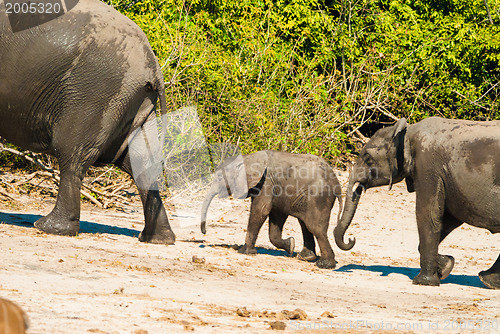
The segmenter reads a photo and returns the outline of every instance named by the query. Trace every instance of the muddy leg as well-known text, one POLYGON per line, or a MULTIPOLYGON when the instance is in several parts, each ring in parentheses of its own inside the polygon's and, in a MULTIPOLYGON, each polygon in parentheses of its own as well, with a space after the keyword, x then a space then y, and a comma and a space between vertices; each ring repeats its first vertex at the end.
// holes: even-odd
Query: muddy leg
POLYGON ((419 241, 420 265, 421 269, 419 273, 413 280, 413 284, 435 286, 439 286, 440 282, 440 276, 438 273, 438 262, 440 258, 438 252, 439 245, 442 235, 442 231, 445 231, 443 224, 445 209, 444 186, 442 180, 435 178, 428 178, 425 183, 418 183, 416 203, 416 214, 419 237, 419 241))
MULTIPOLYGON (((60 185, 56 204, 53 210, 46 216, 41 218, 35 222, 34 226, 39 229, 47 233, 72 236, 76 235, 79 230, 80 208, 80 191, 83 177, 87 168, 83 171, 80 165, 79 167, 80 171, 76 171, 74 167, 67 167, 63 165, 61 168, 60 185)), ((69 162, 67 166, 73 166, 69 162)))
POLYGON ((239 253, 246 254, 256 254, 257 252, 255 245, 259 232, 263 224, 269 215, 271 208, 271 204, 269 199, 264 196, 258 196, 252 198, 249 220, 248 222, 245 243, 238 251, 239 253))
MULTIPOLYGON (((454 266, 455 260, 452 256, 446 255, 438 254, 438 268, 437 273, 440 280, 445 280, 451 272, 454 266)), ((461 225, 462 225, 462 222, 456 219, 446 211, 443 217, 443 228, 441 232, 440 242, 444 240, 449 233, 461 225)))
POLYGON ((303 236, 303 241, 304 245, 302 251, 298 254, 298 258, 301 260, 308 261, 312 261, 316 260, 317 256, 315 250, 316 245, 315 244, 314 235, 309 231, 307 227, 303 221, 299 219, 299 221, 301 228, 303 236))
MULTIPOLYGON (((171 228, 160 194, 157 180, 158 175, 154 175, 147 170, 139 175, 135 175, 130 160, 130 154, 128 151, 125 156, 114 164, 132 176, 138 189, 143 207, 145 219, 145 226, 139 237, 139 241, 160 244, 173 244, 175 241, 175 235, 171 228)), ((140 159, 140 155, 133 158, 140 159)), ((141 154, 136 151, 136 155, 141 154)), ((146 156, 142 158, 147 159, 146 156)))
POLYGON ((279 212, 271 211, 269 217, 269 237, 272 244, 279 249, 283 249, 292 257, 295 245, 295 241, 293 237, 289 237, 288 239, 284 240, 282 237, 282 233, 284 224, 288 216, 279 212))
POLYGON ((307 228, 317 239, 321 254, 319 259, 315 264, 320 268, 327 269, 331 269, 335 268, 336 264, 335 256, 330 244, 327 234, 328 230, 329 222, 329 212, 325 213, 321 212, 315 212, 310 214, 308 218, 305 222, 307 228))
POLYGON ((495 289, 500 289, 500 254, 496 261, 491 268, 485 271, 480 271, 479 276, 481 280, 488 288, 495 289))

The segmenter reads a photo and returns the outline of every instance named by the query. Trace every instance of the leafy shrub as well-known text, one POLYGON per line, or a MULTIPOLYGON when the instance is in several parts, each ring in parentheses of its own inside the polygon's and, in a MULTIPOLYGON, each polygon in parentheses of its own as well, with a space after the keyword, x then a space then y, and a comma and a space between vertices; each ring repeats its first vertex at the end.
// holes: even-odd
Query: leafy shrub
POLYGON ((125 2, 113 0, 112 5, 120 9, 143 28, 160 60, 166 80, 170 108, 174 109, 189 103, 197 104, 207 138, 211 141, 237 141, 245 152, 268 148, 319 154, 333 161, 356 150, 355 142, 367 135, 374 124, 388 124, 400 117, 407 117, 412 123, 433 115, 453 118, 474 119, 500 119, 498 108, 498 69, 499 57, 498 21, 499 0, 488 1, 495 23, 489 23, 483 1, 446 0, 442 1, 366 0, 337 2, 324 0, 213 0, 145 0, 124 11, 125 2))
POLYGON ((500 55, 499 20, 500 0, 488 0, 493 21, 490 25, 483 0, 359 0, 355 1, 307 0, 143 0, 127 8, 133 0, 105 0, 132 19, 143 29, 159 59, 165 77, 168 107, 172 111, 190 104, 197 104, 206 137, 211 142, 229 141, 240 145, 244 153, 265 149, 281 149, 297 153, 309 152, 337 162, 359 149, 359 143, 381 125, 391 124, 396 118, 405 117, 414 122, 433 115, 474 120, 499 119, 499 61, 500 55))

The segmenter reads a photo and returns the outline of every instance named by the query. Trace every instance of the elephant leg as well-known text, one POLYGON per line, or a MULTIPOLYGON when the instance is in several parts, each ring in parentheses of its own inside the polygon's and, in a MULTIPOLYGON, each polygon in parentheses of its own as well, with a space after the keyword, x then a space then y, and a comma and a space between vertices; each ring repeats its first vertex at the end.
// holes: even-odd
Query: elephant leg
POLYGON ((299 254, 298 253, 298 257, 300 260, 307 261, 312 261, 316 260, 317 256, 315 250, 316 247, 315 242, 314 235, 309 231, 303 220, 299 220, 303 236, 303 248, 299 254))
POLYGON ((329 222, 329 212, 315 212, 314 214, 310 214, 308 218, 305 222, 307 228, 317 239, 321 254, 319 259, 316 261, 316 265, 320 268, 325 269, 334 269, 336 265, 335 255, 332 249, 327 235, 329 222))
MULTIPOLYGON (((438 275, 441 280, 445 280, 451 272, 454 266, 455 260, 452 256, 446 255, 438 254, 438 275)), ((440 239, 441 243, 449 234, 452 231, 464 223, 457 219, 447 212, 444 213, 443 220, 443 228, 441 232, 440 239)))
POLYGON ((481 280, 488 288, 495 289, 500 289, 500 254, 496 261, 491 268, 485 271, 480 271, 479 276, 481 280))
POLYGON ((260 195, 252 198, 250 213, 247 229, 245 243, 238 251, 239 253, 246 254, 256 254, 257 252, 255 245, 259 232, 263 224, 269 215, 271 210, 271 200, 264 196, 260 195))
MULTIPOLYGON (((160 194, 158 185, 156 175, 150 175, 146 172, 134 176, 131 163, 128 149, 123 158, 118 160, 115 164, 133 177, 139 192, 144 211, 145 221, 145 226, 139 237, 139 241, 160 244, 174 244, 175 240, 175 235, 171 228, 160 194)), ((140 159, 140 157, 134 157, 134 159, 140 159)))
POLYGON ((41 218, 35 222, 34 226, 39 229, 47 233, 62 235, 74 236, 79 232, 80 208, 80 191, 83 178, 88 167, 81 167, 76 170, 73 163, 67 163, 60 166, 60 181, 58 194, 56 204, 53 210, 46 216, 41 218))
POLYGON ((269 237, 272 244, 279 249, 283 249, 291 256, 293 256, 295 245, 295 241, 293 237, 289 237, 288 239, 284 240, 282 237, 282 233, 284 224, 287 218, 285 214, 271 210, 269 217, 269 237))
POLYGON ((439 259, 438 248, 442 237, 444 210, 445 205, 444 186, 442 180, 436 180, 432 178, 427 178, 428 183, 424 185, 419 184, 420 189, 416 189, 417 194, 416 203, 416 211, 419 240, 420 263, 421 269, 419 273, 413 280, 413 284, 422 285, 438 286, 440 283, 440 278, 438 272, 438 265, 439 259))

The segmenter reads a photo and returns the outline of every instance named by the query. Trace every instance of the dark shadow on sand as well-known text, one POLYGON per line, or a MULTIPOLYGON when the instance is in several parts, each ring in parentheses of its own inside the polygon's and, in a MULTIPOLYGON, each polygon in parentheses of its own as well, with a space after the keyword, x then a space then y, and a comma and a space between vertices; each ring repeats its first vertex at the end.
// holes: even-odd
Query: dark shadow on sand
MULTIPOLYGON (((274 256, 289 257, 288 253, 286 251, 274 249, 270 249, 262 247, 256 247, 257 251, 257 254, 264 254, 274 256)), ((200 248, 209 247, 217 247, 228 248, 233 249, 237 251, 242 245, 232 244, 233 245, 227 244, 203 244, 199 246, 200 248)), ((294 252, 293 256, 296 256, 296 253, 294 252)), ((195 241, 198 242, 202 242, 199 240, 195 241)))
MULTIPOLYGON (((132 237, 138 237, 140 231, 132 229, 107 225, 85 221, 81 221, 79 233, 83 233, 98 234, 96 233, 105 234, 122 235, 132 237)), ((36 221, 43 217, 40 215, 25 214, 13 213, 4 213, 0 212, 0 223, 5 224, 33 228, 36 221)))
MULTIPOLYGON (((411 279, 413 279, 420 272, 420 268, 398 267, 386 266, 380 265, 376 265, 366 266, 354 264, 348 264, 334 271, 341 272, 353 272, 353 270, 361 270, 380 273, 380 276, 387 276, 390 274, 401 274, 406 276, 411 279)), ((455 284, 465 286, 482 288, 486 288, 480 280, 478 276, 462 275, 458 275, 450 274, 446 279, 441 281, 441 284, 455 284)))

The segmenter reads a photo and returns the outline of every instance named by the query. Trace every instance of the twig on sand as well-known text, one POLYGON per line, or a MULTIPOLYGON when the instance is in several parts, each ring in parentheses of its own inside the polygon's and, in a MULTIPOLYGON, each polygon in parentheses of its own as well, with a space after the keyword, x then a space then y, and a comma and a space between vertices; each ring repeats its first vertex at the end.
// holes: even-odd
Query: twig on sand
MULTIPOLYGON (((8 152, 21 157, 27 161, 41 168, 44 171, 37 171, 26 176, 22 180, 15 182, 13 186, 9 185, 12 188, 28 183, 40 188, 40 185, 31 182, 32 179, 38 177, 45 177, 50 179, 58 186, 60 182, 60 173, 59 171, 48 166, 35 155, 29 151, 23 152, 17 150, 13 148, 7 147, 0 142, 0 152, 8 152)), ((100 207, 107 208, 110 203, 118 201, 124 204, 129 204, 126 198, 116 193, 127 185, 127 182, 121 184, 106 187, 105 190, 100 190, 93 186, 83 183, 80 191, 81 195, 86 198, 94 204, 100 207)), ((0 194, 14 200, 14 198, 3 191, 0 190, 0 194)), ((43 188, 47 188, 45 185, 43 188)))

